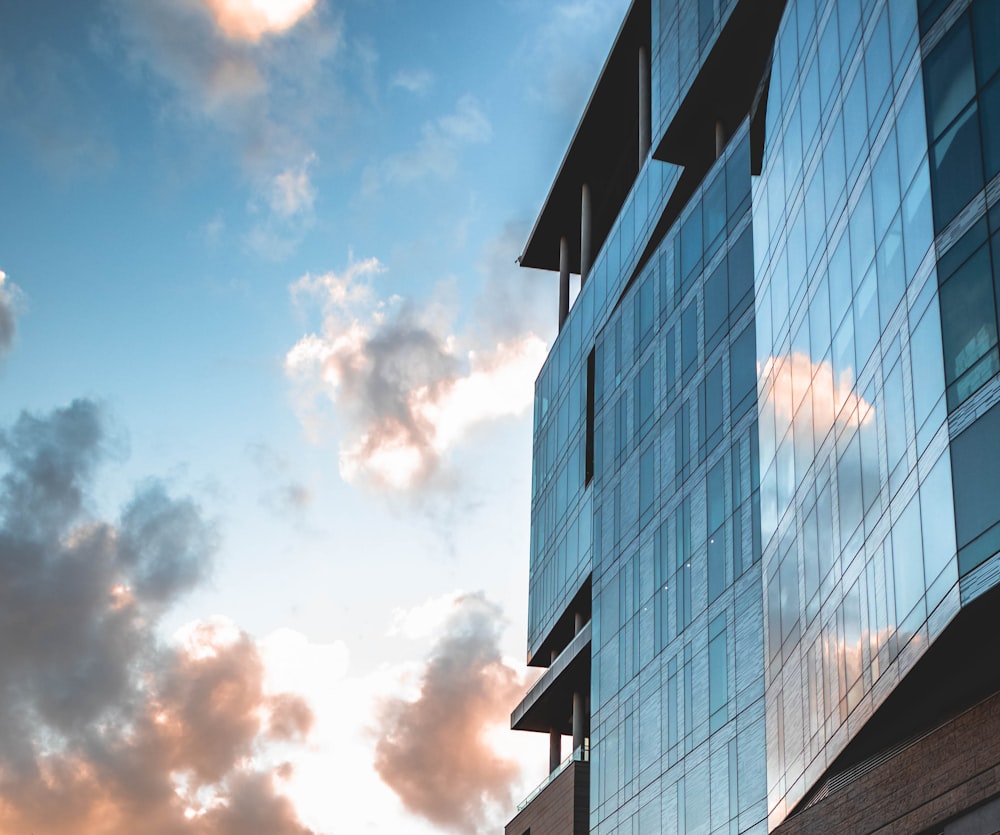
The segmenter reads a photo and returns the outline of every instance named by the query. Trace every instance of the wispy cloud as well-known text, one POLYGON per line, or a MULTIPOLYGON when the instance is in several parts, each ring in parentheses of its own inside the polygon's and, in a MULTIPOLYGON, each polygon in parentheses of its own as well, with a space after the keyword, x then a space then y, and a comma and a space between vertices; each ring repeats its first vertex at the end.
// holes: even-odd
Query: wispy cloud
POLYGON ((503 658, 498 646, 504 618, 498 606, 479 593, 459 596, 450 601, 450 612, 419 676, 419 691, 414 699, 394 697, 381 700, 377 713, 375 767, 384 782, 394 791, 409 811, 444 829, 467 835, 495 830, 497 821, 509 814, 520 769, 517 761, 501 754, 491 740, 491 734, 506 728, 510 710, 526 683, 503 658))
POLYGON ((339 448, 339 471, 346 480, 386 491, 408 491, 437 484, 448 455, 476 425, 523 413, 532 403, 533 381, 546 351, 544 340, 529 332, 508 334, 504 340, 476 344, 474 338, 460 338, 452 332, 451 321, 444 308, 432 303, 419 308, 397 297, 379 299, 372 282, 385 268, 375 259, 351 262, 342 274, 305 275, 292 286, 293 299, 317 299, 322 315, 321 330, 304 336, 285 356, 286 375, 298 386, 300 418, 314 434, 322 423, 316 401, 329 403, 346 431, 339 448))
POLYGON ((287 458, 277 450, 265 443, 253 443, 246 449, 250 459, 260 472, 268 486, 260 499, 265 506, 281 513, 303 513, 312 503, 315 497, 311 488, 306 484, 295 478, 287 458))
POLYGON ((427 69, 411 69, 398 71, 390 80, 390 88, 401 89, 416 95, 423 95, 429 91, 434 81, 434 75, 427 69))
POLYGON ((301 163, 284 169, 272 178, 265 194, 263 209, 258 202, 252 207, 255 212, 263 211, 264 217, 251 228, 247 241, 258 254, 268 258, 281 259, 291 254, 315 222, 314 205, 317 193, 310 176, 310 169, 315 161, 315 155, 310 152, 301 163))
POLYGON ((16 332, 15 299, 18 292, 16 285, 9 281, 5 272, 0 269, 0 359, 11 350, 16 332))
POLYGON ((135 82, 146 87, 158 104, 162 120, 176 130, 191 133, 192 142, 222 144, 241 165, 252 191, 250 245, 261 254, 281 259, 294 250, 310 226, 317 191, 311 169, 316 159, 312 149, 322 138, 336 132, 348 109, 339 63, 345 51, 342 22, 328 6, 317 7, 314 0, 187 0, 148 0, 139 4, 122 0, 109 0, 114 23, 112 43, 119 45, 135 82))
POLYGON ((469 145, 487 143, 492 137, 492 126, 476 98, 470 95, 465 95, 459 99, 454 110, 433 121, 425 122, 421 128, 421 136, 415 147, 388 157, 376 166, 370 167, 365 173, 365 190, 370 193, 376 191, 382 184, 408 184, 428 177, 449 178, 457 171, 462 150, 469 145))
POLYGON ((207 575, 219 536, 192 500, 173 498, 161 484, 152 481, 139 487, 114 523, 88 514, 96 474, 109 446, 102 410, 91 401, 80 400, 46 415, 23 414, 0 436, 0 658, 0 831, 13 832, 176 835, 214 833, 249 835, 308 835, 291 804, 280 791, 286 769, 274 764, 274 747, 304 740, 312 725, 311 710, 299 696, 267 689, 264 663, 257 643, 233 623, 217 619, 191 624, 174 644, 161 642, 156 631, 164 613, 207 575))

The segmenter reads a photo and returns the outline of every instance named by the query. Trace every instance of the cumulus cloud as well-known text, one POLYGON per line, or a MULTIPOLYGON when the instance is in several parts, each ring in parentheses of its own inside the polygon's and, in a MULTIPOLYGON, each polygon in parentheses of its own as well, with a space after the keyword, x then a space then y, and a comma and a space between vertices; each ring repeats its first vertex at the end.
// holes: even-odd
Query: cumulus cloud
POLYGON ((14 307, 16 287, 13 283, 9 281, 5 272, 0 269, 0 359, 11 349, 16 331, 16 324, 14 307))
POLYGON ((297 695, 269 691, 258 645, 235 625, 220 619, 192 624, 174 645, 159 641, 155 632, 162 615, 208 573, 218 534, 192 500, 174 498, 156 481, 140 486, 114 523, 93 517, 89 509, 95 474, 109 447, 104 415, 92 401, 80 400, 45 415, 24 414, 0 434, 0 757, 0 830, 6 832, 183 835, 229 833, 244 835, 307 835, 291 804, 280 791, 282 768, 268 766, 269 745, 299 742, 310 732, 312 712, 297 695))
POLYGON ((292 286, 293 299, 318 299, 323 318, 320 332, 306 335, 285 355, 285 372, 299 388, 299 412, 308 429, 316 433, 319 423, 315 402, 324 400, 332 405, 347 431, 339 450, 339 468, 344 479, 381 489, 401 491, 433 484, 447 455, 475 426, 523 413, 532 403, 533 381, 545 353, 545 342, 533 333, 510 334, 507 340, 463 348, 442 309, 432 304, 419 308, 398 298, 378 299, 371 281, 385 269, 376 259, 351 262, 342 274, 305 275, 292 286))
POLYGON ((203 0, 219 29, 228 37, 257 43, 264 34, 281 33, 293 26, 315 7, 316 0, 203 0))
POLYGON ((526 684, 502 656, 498 645, 503 620, 501 610, 479 593, 458 597, 421 674, 418 694, 415 699, 385 698, 378 707, 375 767, 384 782, 394 791, 408 810, 445 830, 467 834, 494 831, 497 821, 508 815, 513 804, 512 789, 521 772, 517 762, 500 755, 489 737, 490 731, 506 728, 510 711, 526 684))
POLYGON ((492 138, 492 126, 477 100, 472 95, 465 95, 458 100, 454 111, 422 126, 420 139, 414 148, 389 156, 376 168, 370 168, 366 173, 366 191, 375 191, 382 184, 408 184, 427 177, 449 178, 457 171, 461 150, 470 145, 486 143, 492 138))

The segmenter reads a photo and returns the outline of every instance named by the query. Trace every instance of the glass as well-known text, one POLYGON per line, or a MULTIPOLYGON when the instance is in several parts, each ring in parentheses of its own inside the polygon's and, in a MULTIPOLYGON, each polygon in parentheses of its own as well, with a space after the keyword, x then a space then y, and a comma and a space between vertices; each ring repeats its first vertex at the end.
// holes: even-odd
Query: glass
POLYGON ((973 102, 943 134, 931 149, 931 173, 934 196, 933 204, 935 229, 940 232, 983 186, 983 169, 977 104, 973 102))
POLYGON ((975 42, 976 67, 980 87, 1000 69, 1000 5, 993 0, 976 0, 973 7, 973 30, 975 42))
POLYGON ((734 424, 745 410, 755 405, 756 387, 756 362, 755 331, 752 323, 730 342, 730 365, 731 407, 734 424))
POLYGON ((747 229, 731 247, 727 257, 729 289, 728 296, 731 307, 730 313, 734 320, 748 307, 753 303, 754 277, 753 258, 751 230, 747 229))
POLYGON ((897 212, 877 252, 877 284, 880 315, 880 327, 884 330, 903 295, 906 279, 904 262, 901 213, 897 212))
POLYGON ((705 309, 704 313, 705 349, 707 356, 723 337, 728 321, 729 306, 728 287, 729 281, 725 259, 705 282, 704 287, 704 301, 705 309))
POLYGON ((706 260, 712 256, 721 242, 723 233, 726 227, 726 187, 725 168, 723 167, 711 184, 706 187, 703 199, 704 245, 704 256, 706 260))
POLYGON ((923 97, 920 85, 913 83, 897 116, 896 135, 902 139, 898 146, 900 183, 904 190, 908 188, 919 167, 927 148, 924 138, 927 130, 924 114, 923 97))
POLYGON ((820 94, 823 112, 829 113, 829 101, 839 79, 841 64, 839 54, 838 28, 836 17, 831 15, 823 32, 820 36, 818 58, 820 81, 820 94))
POLYGON ((681 320, 681 358, 682 376, 686 382, 692 372, 698 357, 697 320, 697 302, 693 300, 683 312, 681 320))
POLYGON ((998 77, 980 94, 979 101, 985 171, 986 181, 991 180, 1000 170, 1000 77, 998 77))
POLYGON ((920 601, 924 593, 925 585, 923 567, 923 554, 919 505, 915 496, 892 525, 893 572, 896 608, 901 623, 906 616, 920 601))
POLYGON ((956 543, 954 517, 952 511, 953 501, 950 457, 947 448, 929 473, 923 479, 920 486, 920 501, 922 516, 922 531, 924 554, 925 575, 929 581, 937 577, 953 558, 956 552, 956 543))
MULTIPOLYGON (((997 345, 996 314, 994 303, 993 279, 988 246, 983 246, 940 287, 940 296, 945 374, 946 382, 949 386, 971 369, 997 345)), ((974 390, 998 369, 991 363, 985 368, 977 369, 974 390)))
POLYGON ((634 384, 634 434, 637 439, 642 436, 648 427, 647 425, 653 415, 655 406, 654 385, 654 365, 653 360, 651 356, 643 365, 636 376, 634 384))
POLYGON ((863 499, 861 475, 860 442, 857 433, 854 433, 838 461, 837 474, 840 522, 840 537, 842 543, 846 543, 861 523, 863 512, 863 499))
POLYGON ((869 124, 873 127, 881 122, 881 118, 885 112, 884 104, 887 100, 886 95, 890 88, 892 72, 888 25, 887 10, 884 8, 872 34, 865 52, 865 77, 869 110, 869 124))
POLYGON ((968 15, 964 15, 961 20, 948 31, 924 62, 924 83, 928 114, 928 124, 932 138, 939 137, 975 95, 976 87, 972 61, 972 47, 968 15))
POLYGON ((895 131, 890 131, 888 138, 873 168, 871 180, 875 228, 875 240, 881 241, 898 210, 901 196, 898 172, 898 158, 895 131))

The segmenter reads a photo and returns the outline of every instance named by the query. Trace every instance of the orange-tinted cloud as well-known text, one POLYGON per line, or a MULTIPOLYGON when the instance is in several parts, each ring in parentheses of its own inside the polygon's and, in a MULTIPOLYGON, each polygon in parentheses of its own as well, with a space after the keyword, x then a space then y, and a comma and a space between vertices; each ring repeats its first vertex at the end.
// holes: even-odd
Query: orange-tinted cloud
POLYGON ((203 0, 220 30, 230 38, 252 42, 258 41, 263 35, 280 33, 292 27, 311 11, 316 4, 316 0, 203 0))
POLYGON ((150 483, 138 490, 114 524, 87 516, 94 475, 109 444, 100 407, 84 399, 47 415, 24 414, 8 429, 0 431, 0 695, 0 831, 56 835, 129 835, 139 832, 155 835, 305 835, 309 832, 278 789, 281 777, 268 749, 272 742, 301 740, 311 729, 312 711, 294 695, 267 692, 264 667, 256 642, 230 622, 195 623, 177 645, 165 645, 155 633, 162 614, 207 574, 218 536, 192 500, 172 498, 161 485, 150 483))
POLYGON ((504 662, 498 646, 503 618, 499 609, 479 593, 459 598, 422 672, 419 695, 414 701, 398 698, 384 700, 379 707, 378 738, 375 750, 375 767, 384 782, 392 788, 407 809, 444 829, 465 834, 492 831, 512 807, 512 789, 520 774, 519 764, 500 755, 488 737, 491 731, 508 726, 510 711, 526 685, 516 671, 504 662))

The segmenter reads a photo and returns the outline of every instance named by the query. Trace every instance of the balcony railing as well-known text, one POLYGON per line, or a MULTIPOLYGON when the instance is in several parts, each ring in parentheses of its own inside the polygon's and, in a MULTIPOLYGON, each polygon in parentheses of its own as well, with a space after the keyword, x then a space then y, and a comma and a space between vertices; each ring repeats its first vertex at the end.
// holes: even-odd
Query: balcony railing
POLYGON ((550 784, 562 773, 567 769, 572 762, 589 762, 589 739, 581 746, 577 748, 528 795, 517 807, 517 812, 520 813, 550 784))

